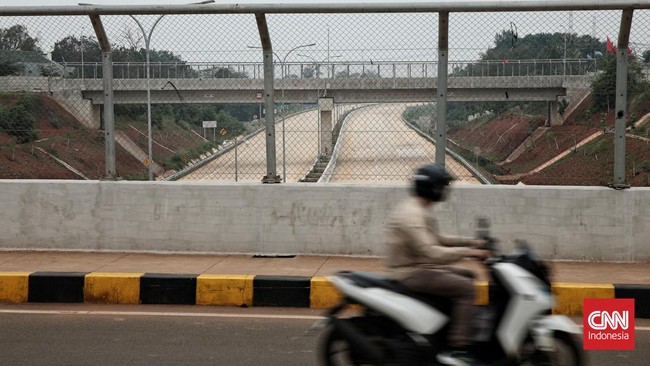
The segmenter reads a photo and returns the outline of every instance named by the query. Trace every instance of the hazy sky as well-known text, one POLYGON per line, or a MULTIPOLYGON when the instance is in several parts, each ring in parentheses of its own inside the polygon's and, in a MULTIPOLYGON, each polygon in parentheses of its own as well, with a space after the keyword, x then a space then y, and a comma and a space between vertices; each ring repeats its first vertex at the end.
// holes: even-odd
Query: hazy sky
MULTIPOLYGON (((437 58, 438 15, 434 13, 402 13, 398 14, 268 14, 267 18, 274 48, 279 57, 285 57, 288 51, 299 45, 317 43, 312 47, 307 47, 290 54, 287 61, 324 60, 328 54, 340 60, 370 61, 412 60, 431 61, 437 58)), ((603 40, 607 37, 616 40, 621 11, 594 12, 494 13, 450 13, 450 60, 472 60, 493 45, 495 35, 505 30, 514 30, 522 37, 527 34, 536 33, 572 32, 579 34, 588 34, 603 40)), ((158 24, 151 41, 151 48, 169 50, 189 61, 261 61, 261 52, 247 47, 260 45, 254 16, 250 14, 226 15, 168 15, 158 24)), ((25 25, 30 33, 39 39, 41 48, 46 52, 51 51, 54 43, 70 34, 94 36, 88 16, 70 17, 0 17, 0 29, 19 23, 25 25)), ((129 16, 104 16, 103 22, 111 42, 125 45, 129 33, 143 46, 140 30, 129 16)), ((79 2, 111 5, 156 4, 181 4, 193 1, 163 0, 23 0, 19 5, 75 5, 79 2)), ((631 40, 637 44, 650 45, 650 11, 635 11, 631 40)), ((157 16, 138 16, 146 30, 150 28, 157 16)), ((221 1, 221 3, 274 3, 267 0, 221 1)), ((16 0, 0 0, 0 5, 17 5, 16 0)), ((277 3, 305 2, 284 0, 277 3)), ((385 0, 381 2, 397 2, 394 0, 385 0)))

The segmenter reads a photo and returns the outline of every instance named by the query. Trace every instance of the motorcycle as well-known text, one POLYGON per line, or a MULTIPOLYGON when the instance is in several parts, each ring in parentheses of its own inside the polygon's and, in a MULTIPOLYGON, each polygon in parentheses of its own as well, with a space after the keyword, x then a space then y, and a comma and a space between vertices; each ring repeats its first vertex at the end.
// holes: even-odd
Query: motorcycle
MULTIPOLYGON (((341 271, 329 278, 342 295, 342 301, 327 312, 325 318, 316 326, 325 329, 321 337, 319 357, 326 366, 350 365, 469 365, 457 359, 444 357, 451 307, 450 299, 412 292, 394 281, 377 274, 364 272, 341 271), (349 305, 357 305, 357 314, 350 316, 349 305)), ((582 365, 583 351, 579 342, 581 330, 569 317, 550 314, 554 305, 548 268, 524 242, 519 242, 514 253, 507 255, 494 255, 483 262, 490 274, 489 289, 489 305, 477 307, 471 351, 479 365, 582 365)), ((490 239, 486 248, 496 252, 495 241, 490 239)))

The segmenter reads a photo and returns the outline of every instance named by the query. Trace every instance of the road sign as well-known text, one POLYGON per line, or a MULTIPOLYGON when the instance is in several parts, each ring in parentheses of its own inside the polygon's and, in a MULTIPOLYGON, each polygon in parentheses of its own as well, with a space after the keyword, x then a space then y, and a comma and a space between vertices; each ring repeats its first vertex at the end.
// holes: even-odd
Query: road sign
POLYGON ((224 136, 226 135, 228 131, 224 128, 223 127, 220 131, 220 133, 223 137, 224 136))
POLYGON ((148 167, 150 162, 149 163, 149 159, 147 156, 143 161, 144 165, 147 167, 148 167))
POLYGON ((217 121, 203 121, 203 128, 216 128, 217 126, 217 121))

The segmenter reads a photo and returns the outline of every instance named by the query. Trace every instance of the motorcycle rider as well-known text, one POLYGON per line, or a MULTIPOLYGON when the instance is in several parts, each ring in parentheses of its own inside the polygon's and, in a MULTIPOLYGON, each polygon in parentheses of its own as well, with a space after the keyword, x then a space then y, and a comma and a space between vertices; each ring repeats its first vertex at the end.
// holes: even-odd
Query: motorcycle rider
POLYGON ((465 269, 447 266, 468 257, 486 258, 490 255, 489 251, 478 249, 485 241, 448 236, 440 234, 435 220, 429 210, 434 203, 444 201, 449 185, 453 178, 441 165, 428 164, 419 168, 413 176, 412 195, 397 205, 391 214, 387 228, 387 250, 385 261, 390 276, 412 291, 452 298, 452 311, 448 343, 451 348, 440 356, 459 359, 465 362, 473 360, 468 349, 471 340, 474 297, 473 272, 465 269))

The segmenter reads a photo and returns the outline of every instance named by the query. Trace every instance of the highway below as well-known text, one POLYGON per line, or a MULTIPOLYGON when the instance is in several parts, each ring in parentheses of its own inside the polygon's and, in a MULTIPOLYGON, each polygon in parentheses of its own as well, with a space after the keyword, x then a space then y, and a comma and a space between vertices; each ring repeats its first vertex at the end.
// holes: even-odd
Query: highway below
MULTIPOLYGON (((421 136, 404 122, 402 116, 407 104, 379 104, 351 113, 341 131, 339 141, 340 149, 336 157, 336 167, 330 176, 330 182, 344 183, 351 182, 360 183, 385 184, 406 183, 415 169, 420 166, 435 161, 436 149, 432 143, 421 136)), ((479 182, 465 167, 456 161, 451 156, 447 155, 445 161, 447 169, 455 175, 460 182, 479 184, 479 182)))
MULTIPOLYGON (((283 141, 283 122, 278 122, 275 127, 276 141, 276 164, 277 174, 282 177, 284 168, 286 171, 286 182, 297 182, 307 174, 314 164, 318 154, 318 115, 316 109, 288 117, 284 122, 284 145, 283 141), (286 166, 284 162, 284 156, 286 156, 286 166), (283 144, 285 149, 283 154, 283 144)), ((247 140, 237 145, 237 149, 232 149, 203 166, 179 180, 188 180, 234 182, 261 182, 262 178, 266 173, 266 136, 264 131, 251 137, 247 140)))
MULTIPOLYGON (((318 332, 309 331, 312 324, 323 314, 324 310, 280 308, 242 308, 195 306, 55 304, 2 304, 0 308, 0 365, 11 365, 219 365, 292 366, 317 365, 318 332)), ((636 351, 589 351, 587 365, 601 366, 610 365, 646 365, 650 355, 650 319, 636 319, 636 351)), ((580 324, 581 318, 573 318, 580 324)))
MULTIPOLYGON (((335 167, 327 177, 330 182, 343 183, 378 184, 391 184, 406 183, 415 169, 423 164, 435 161, 435 146, 405 124, 401 116, 408 104, 383 104, 362 108, 351 113, 343 127, 338 142, 339 146, 333 157, 335 167)), ((318 155, 318 111, 311 110, 288 117, 284 123, 284 144, 283 142, 283 122, 276 123, 276 167, 278 175, 282 176, 286 169, 286 182, 293 183, 299 182, 312 168, 318 155)), ((188 181, 259 182, 266 173, 266 134, 262 132, 237 145, 237 149, 232 149, 180 179, 188 181)), ((478 180, 462 165, 447 154, 446 166, 461 182, 479 184, 478 180)))

